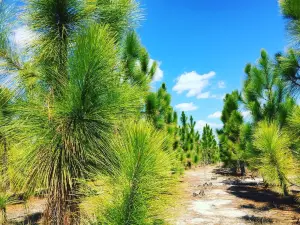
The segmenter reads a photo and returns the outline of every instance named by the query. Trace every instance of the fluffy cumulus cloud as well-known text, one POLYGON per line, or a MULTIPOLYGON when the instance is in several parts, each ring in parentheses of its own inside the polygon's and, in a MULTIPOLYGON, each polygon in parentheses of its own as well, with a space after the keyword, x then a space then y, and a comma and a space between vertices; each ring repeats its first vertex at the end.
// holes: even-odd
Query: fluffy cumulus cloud
POLYGON ((220 129, 221 129, 223 125, 222 123, 213 123, 202 120, 200 120, 196 122, 196 124, 195 129, 200 131, 204 130, 203 129, 206 125, 207 123, 213 130, 220 129))
POLYGON ((29 45, 28 44, 32 43, 33 40, 36 39, 36 34, 31 31, 27 26, 21 26, 17 28, 13 31, 13 40, 17 46, 17 47, 22 48, 23 48, 29 45))
MULTIPOLYGON (((162 80, 164 75, 164 73, 160 67, 161 67, 161 62, 157 62, 157 68, 153 78, 152 82, 158 82, 162 80)), ((151 68, 152 64, 153 66, 154 60, 152 59, 150 59, 149 64, 149 68, 151 68)))
POLYGON ((222 113, 219 111, 217 112, 216 112, 208 116, 208 118, 214 119, 217 118, 217 119, 221 118, 222 113))
POLYGON ((180 76, 176 79, 176 84, 173 88, 173 91, 178 92, 176 93, 180 94, 186 91, 187 92, 186 96, 189 97, 195 96, 198 98, 205 98, 209 96, 209 92, 203 92, 204 89, 209 86, 210 82, 209 82, 216 74, 216 73, 212 71, 206 74, 201 75, 194 71, 193 72, 185 73, 180 76))
POLYGON ((181 111, 187 111, 185 112, 189 111, 193 111, 197 110, 198 107, 194 105, 194 103, 192 102, 190 103, 182 103, 175 106, 175 108, 181 111))
POLYGON ((218 87, 221 89, 226 88, 226 85, 224 81, 219 81, 218 83, 218 87))

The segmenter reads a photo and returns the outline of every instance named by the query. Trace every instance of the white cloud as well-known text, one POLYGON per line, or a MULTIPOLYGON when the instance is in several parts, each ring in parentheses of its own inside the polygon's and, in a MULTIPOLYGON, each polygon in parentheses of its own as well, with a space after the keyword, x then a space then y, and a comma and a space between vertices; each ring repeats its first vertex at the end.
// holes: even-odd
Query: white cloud
POLYGON ((185 112, 189 111, 193 111, 198 109, 198 107, 194 105, 194 103, 192 102, 190 103, 182 103, 175 106, 175 108, 181 111, 187 111, 185 112))
MULTIPOLYGON (((152 82, 157 82, 162 80, 163 79, 164 73, 160 67, 161 66, 161 62, 156 61, 157 63, 157 68, 155 74, 154 74, 152 82)), ((152 59, 150 59, 149 64, 149 68, 151 68, 151 67, 155 61, 152 59)))
POLYGON ((219 120, 220 116, 221 118, 222 112, 218 111, 208 116, 208 118, 218 118, 219 120))
POLYGON ((223 126, 223 124, 221 123, 212 123, 202 120, 200 120, 196 122, 196 124, 195 129, 201 131, 201 133, 203 129, 206 125, 207 123, 213 130, 222 128, 223 126))
POLYGON ((249 111, 242 111, 241 113, 244 118, 249 118, 251 116, 251 112, 249 111))
POLYGON ((210 92, 205 92, 200 94, 196 97, 199 99, 206 99, 212 97, 210 94, 210 92))
POLYGON ((206 74, 200 75, 197 72, 193 71, 192 72, 186 73, 183 74, 176 79, 177 83, 176 84, 173 88, 173 91, 175 91, 179 94, 183 93, 183 92, 187 91, 187 95, 185 96, 190 97, 195 96, 201 98, 203 98, 203 94, 205 94, 206 97, 208 93, 203 93, 202 92, 205 88, 209 86, 209 82, 211 78, 213 78, 216 74, 216 73, 212 71, 206 74))
POLYGON ((17 28, 13 31, 13 40, 17 46, 17 47, 22 48, 26 47, 30 44, 36 39, 37 35, 31 31, 28 27, 29 26, 21 26, 17 28))
POLYGON ((218 99, 223 100, 225 96, 226 95, 222 95, 212 94, 209 92, 205 92, 200 94, 197 96, 197 99, 218 99))
POLYGON ((218 86, 221 90, 222 89, 226 88, 226 85, 224 81, 220 81, 218 82, 218 86))

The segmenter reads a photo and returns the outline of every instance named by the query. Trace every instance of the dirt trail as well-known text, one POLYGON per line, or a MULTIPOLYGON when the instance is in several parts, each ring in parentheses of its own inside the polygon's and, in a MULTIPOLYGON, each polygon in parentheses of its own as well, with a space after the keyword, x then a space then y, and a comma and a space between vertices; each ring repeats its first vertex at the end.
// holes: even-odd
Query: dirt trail
MULTIPOLYGON (((177 215, 170 220, 170 224, 179 225, 223 225, 262 224, 300 224, 300 211, 299 204, 291 197, 285 198, 270 190, 264 188, 261 179, 248 177, 244 178, 233 176, 228 170, 215 166, 207 166, 186 171, 181 181, 183 192, 183 196, 181 196, 181 205, 169 213, 177 215)), ((30 224, 30 221, 37 221, 41 216, 46 203, 44 199, 33 198, 29 201, 26 212, 23 205, 13 205, 8 207, 8 218, 11 222, 24 221, 24 224, 30 224)))
POLYGON ((170 222, 171 224, 182 225, 192 225, 203 224, 207 225, 214 224, 230 225, 253 224, 300 224, 300 217, 298 205, 292 197, 285 198, 272 191, 264 188, 261 179, 248 177, 242 178, 231 175, 229 171, 215 166, 207 166, 186 171, 182 181, 184 189, 184 197, 181 205, 183 209, 179 217, 170 222))

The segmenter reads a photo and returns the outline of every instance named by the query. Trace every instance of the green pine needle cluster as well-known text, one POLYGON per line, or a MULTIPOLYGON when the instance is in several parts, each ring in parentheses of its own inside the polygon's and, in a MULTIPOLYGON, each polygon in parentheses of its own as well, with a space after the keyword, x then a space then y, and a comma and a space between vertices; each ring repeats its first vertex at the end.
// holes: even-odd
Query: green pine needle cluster
POLYGON ((263 121, 258 124, 255 130, 253 138, 254 147, 259 151, 257 156, 252 164, 257 168, 264 178, 267 183, 273 185, 280 187, 283 194, 288 196, 288 184, 290 177, 294 177, 297 173, 297 167, 292 153, 289 147, 291 142, 290 138, 287 134, 280 130, 279 126, 275 123, 270 123, 263 121))
POLYGON ((165 209, 171 206, 172 200, 174 199, 176 190, 174 189, 175 179, 170 172, 172 167, 170 156, 167 151, 162 151, 166 139, 164 133, 153 128, 150 123, 142 121, 138 123, 131 123, 126 124, 118 136, 112 142, 112 148, 117 152, 118 164, 114 177, 113 198, 111 206, 105 211, 102 223, 107 224, 125 225, 152 224, 156 221, 165 219, 166 215, 165 209))

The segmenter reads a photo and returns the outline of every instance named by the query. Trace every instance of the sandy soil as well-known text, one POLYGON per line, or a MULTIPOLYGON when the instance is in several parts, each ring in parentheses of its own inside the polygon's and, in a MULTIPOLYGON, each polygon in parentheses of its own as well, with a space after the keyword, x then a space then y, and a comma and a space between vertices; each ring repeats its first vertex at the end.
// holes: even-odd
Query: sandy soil
MULTIPOLYGON (((206 166, 186 171, 181 181, 182 195, 180 198, 180 205, 176 208, 171 209, 172 218, 169 222, 173 225, 197 225, 201 224, 208 225, 220 225, 265 224, 300 224, 300 204, 295 201, 293 197, 283 197, 276 193, 264 187, 261 179, 250 177, 243 178, 232 175, 230 171, 216 166, 206 166)), ((18 224, 17 222, 24 221, 20 224, 30 224, 30 221, 37 221, 42 215, 43 210, 45 206, 45 200, 37 198, 33 198, 28 202, 27 209, 21 204, 13 205, 8 207, 8 219, 14 224, 18 224)))
POLYGON ((231 175, 229 170, 214 166, 207 166, 186 171, 182 181, 184 192, 180 215, 170 222, 176 225, 192 225, 203 224, 208 225, 212 224, 216 225, 220 224, 224 225, 259 224, 300 224, 300 209, 294 198, 290 197, 285 198, 272 191, 264 188, 261 179, 249 177, 242 178, 231 175))
POLYGON ((36 221, 40 219, 42 215, 42 213, 45 207, 46 201, 45 199, 35 198, 31 198, 28 202, 27 204, 19 204, 11 205, 7 207, 7 216, 10 223, 11 224, 32 224, 31 221, 36 221))

